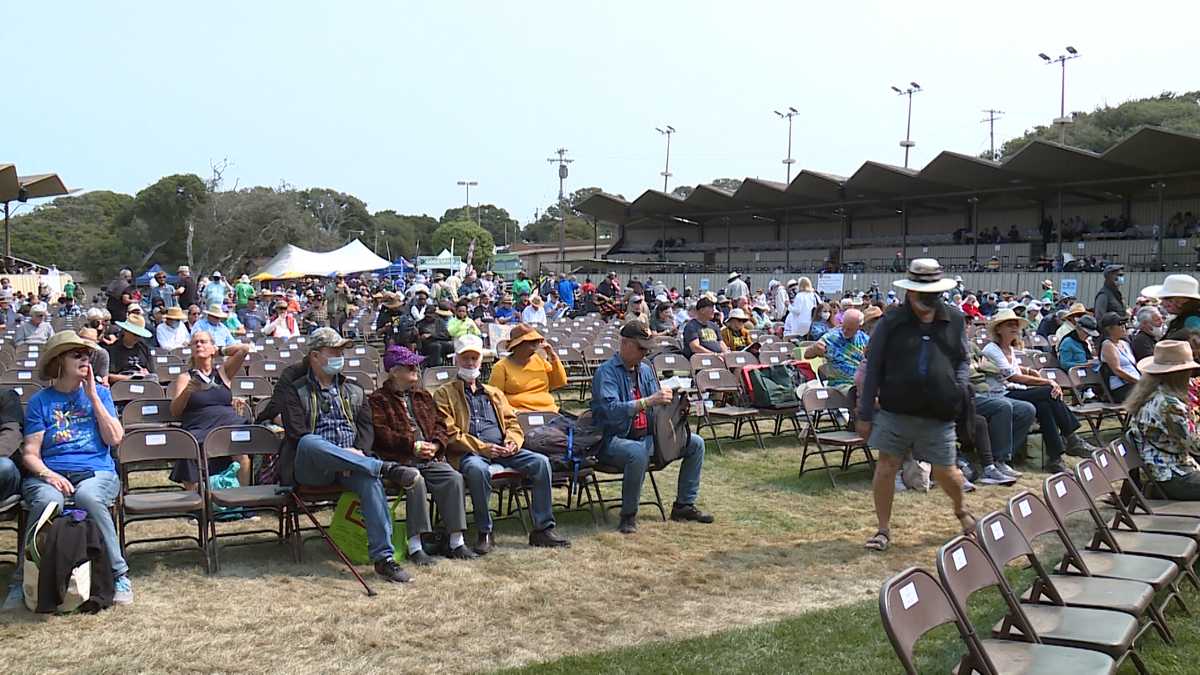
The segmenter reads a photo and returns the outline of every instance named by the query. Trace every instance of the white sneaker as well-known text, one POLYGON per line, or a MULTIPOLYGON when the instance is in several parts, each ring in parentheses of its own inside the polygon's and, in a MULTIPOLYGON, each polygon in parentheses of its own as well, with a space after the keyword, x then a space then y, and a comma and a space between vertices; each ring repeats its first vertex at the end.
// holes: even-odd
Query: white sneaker
POLYGON ((977 489, 974 484, 964 478, 962 486, 962 491, 965 493, 973 492, 977 489))
POLYGON ((128 575, 123 575, 115 581, 115 591, 113 601, 114 604, 129 605, 133 603, 133 593, 131 583, 128 575))
POLYGON ((996 462, 995 467, 1002 473, 1013 478, 1019 478, 1023 476, 1023 473, 1016 470, 1004 462, 996 462))

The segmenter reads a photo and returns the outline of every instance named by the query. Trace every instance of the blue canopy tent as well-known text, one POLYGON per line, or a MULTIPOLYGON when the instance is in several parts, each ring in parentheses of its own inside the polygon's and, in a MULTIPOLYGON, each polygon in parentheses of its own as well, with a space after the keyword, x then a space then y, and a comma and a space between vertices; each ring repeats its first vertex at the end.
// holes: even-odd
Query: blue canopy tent
POLYGON ((412 264, 402 257, 401 257, 380 272, 381 276, 388 277, 404 277, 409 273, 414 271, 412 264))
MULTIPOLYGON (((135 286, 149 286, 151 280, 158 272, 163 271, 160 265, 155 263, 144 273, 135 278, 135 286)), ((179 284, 179 276, 167 273, 167 283, 174 285, 179 284)))

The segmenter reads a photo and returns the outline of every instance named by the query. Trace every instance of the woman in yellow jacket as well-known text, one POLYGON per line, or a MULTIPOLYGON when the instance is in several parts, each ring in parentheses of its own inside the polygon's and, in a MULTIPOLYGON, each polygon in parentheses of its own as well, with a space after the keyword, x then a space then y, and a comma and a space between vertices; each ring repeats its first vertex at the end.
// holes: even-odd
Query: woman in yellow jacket
POLYGON ((567 375, 564 367, 553 349, 545 348, 545 340, 535 328, 528 324, 519 324, 512 329, 508 344, 510 354, 493 366, 489 384, 503 392, 512 407, 520 411, 558 412, 558 407, 551 392, 567 385, 567 375))

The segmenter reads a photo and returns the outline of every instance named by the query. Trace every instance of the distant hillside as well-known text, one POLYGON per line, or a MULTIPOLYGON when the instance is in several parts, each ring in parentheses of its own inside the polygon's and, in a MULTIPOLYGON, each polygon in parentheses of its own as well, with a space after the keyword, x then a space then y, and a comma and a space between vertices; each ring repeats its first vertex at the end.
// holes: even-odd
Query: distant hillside
MULTIPOLYGON (((1178 94, 1166 91, 1156 97, 1128 101, 1116 106, 1097 107, 1093 112, 1077 112, 1073 114, 1075 122, 1067 128, 1067 145, 1100 153, 1133 133, 1139 126, 1148 125, 1159 126, 1167 129, 1200 135, 1200 90, 1178 94)), ((1059 130, 1052 125, 1044 126, 1039 125, 1021 136, 1004 142, 998 152, 1001 161, 1014 154, 1034 139, 1041 139, 1055 142, 1059 140, 1059 130)))

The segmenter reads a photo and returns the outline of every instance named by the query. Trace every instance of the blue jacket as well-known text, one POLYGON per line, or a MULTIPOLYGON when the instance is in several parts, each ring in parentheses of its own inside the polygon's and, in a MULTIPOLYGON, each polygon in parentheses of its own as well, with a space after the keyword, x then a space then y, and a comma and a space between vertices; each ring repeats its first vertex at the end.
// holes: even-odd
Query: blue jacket
POLYGON ((1058 345, 1058 357, 1060 366, 1065 370, 1081 365, 1090 360, 1090 355, 1074 333, 1062 337, 1058 345))
MULTIPOLYGON (((635 402, 630 374, 617 353, 597 368, 593 380, 591 409, 594 423, 603 433, 601 448, 606 447, 612 437, 628 437, 635 417, 635 402)), ((658 392, 660 386, 653 369, 646 362, 639 362, 637 369, 640 395, 644 398, 658 392)), ((653 409, 646 409, 649 425, 653 428, 653 409)))
POLYGON ((560 299, 568 307, 573 309, 575 305, 575 293, 579 286, 578 283, 568 279, 562 279, 557 284, 557 291, 560 299))

